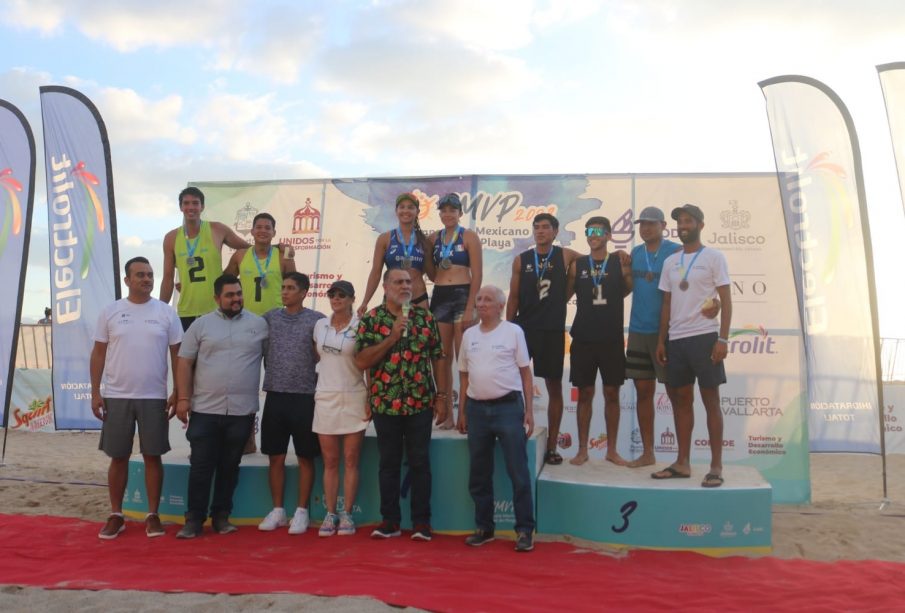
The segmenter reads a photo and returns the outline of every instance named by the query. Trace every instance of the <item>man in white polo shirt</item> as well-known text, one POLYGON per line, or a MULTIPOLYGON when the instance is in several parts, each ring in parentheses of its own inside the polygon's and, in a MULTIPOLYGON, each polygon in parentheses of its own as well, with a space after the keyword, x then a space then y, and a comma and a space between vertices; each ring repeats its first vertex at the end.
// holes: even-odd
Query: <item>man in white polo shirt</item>
POLYGON ((499 441, 512 485, 517 537, 515 551, 522 552, 532 551, 535 525, 530 475, 528 468, 526 444, 534 429, 532 401, 533 379, 524 333, 518 325, 501 319, 507 301, 503 291, 494 286, 485 286, 478 291, 475 301, 481 324, 465 330, 459 357, 461 407, 457 426, 460 432, 467 433, 470 459, 469 489, 475 504, 476 531, 465 540, 467 545, 478 546, 494 540, 494 521, 493 464, 495 441, 499 441))
POLYGON ((723 422, 720 405, 719 386, 727 381, 723 362, 728 352, 728 339, 732 310, 729 273, 725 257, 719 250, 701 245, 700 235, 704 225, 704 214, 696 205, 686 204, 671 211, 683 248, 665 260, 658 288, 664 292, 656 357, 658 361, 667 367, 669 385, 674 389, 674 415, 678 448, 677 459, 673 464, 652 474, 653 479, 687 478, 691 475, 690 452, 694 418, 693 408, 694 394, 693 385, 697 379, 707 418, 707 427, 711 451, 711 466, 701 485, 708 488, 718 487, 723 484, 721 456, 722 452, 723 422), (702 313, 712 308, 716 294, 722 304, 720 321, 708 318, 702 313))
POLYGON ((125 528, 122 505, 128 477, 128 462, 131 452, 137 423, 141 450, 145 465, 145 482, 149 512, 145 522, 146 536, 153 537, 164 535, 158 512, 163 476, 161 455, 170 450, 168 435, 168 410, 173 406, 173 397, 167 398, 167 353, 169 349, 173 364, 184 333, 174 308, 150 296, 154 286, 153 270, 145 257, 136 257, 126 262, 124 282, 128 289, 128 296, 105 307, 98 318, 94 345, 90 359, 92 410, 96 417, 103 421, 99 448, 111 458, 108 474, 108 486, 112 512, 98 537, 107 540, 116 538, 125 528))

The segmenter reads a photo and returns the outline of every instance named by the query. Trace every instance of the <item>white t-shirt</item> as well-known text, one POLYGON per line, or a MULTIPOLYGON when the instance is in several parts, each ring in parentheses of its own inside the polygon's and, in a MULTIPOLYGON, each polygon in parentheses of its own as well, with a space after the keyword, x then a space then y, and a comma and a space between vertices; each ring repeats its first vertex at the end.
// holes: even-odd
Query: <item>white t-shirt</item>
POLYGON ((729 285, 730 281, 727 264, 725 257, 719 250, 709 247, 702 247, 702 251, 686 254, 681 250, 669 256, 664 263, 659 285, 660 290, 671 293, 668 338, 675 340, 719 331, 720 322, 719 318, 710 319, 703 316, 700 312, 706 300, 717 296, 716 288, 729 285), (679 287, 684 276, 683 259, 684 267, 688 269, 688 287, 685 291, 679 287))
POLYGON ((142 304, 133 303, 125 297, 103 308, 99 316, 94 340, 107 344, 106 360, 104 366, 102 395, 106 398, 167 399, 167 356, 169 347, 181 343, 183 336, 182 326, 176 312, 171 306, 153 298, 142 304))
POLYGON ((501 321, 493 330, 487 333, 482 332, 478 324, 467 329, 464 334, 458 360, 459 372, 468 372, 469 378, 467 396, 476 400, 489 400, 501 397, 512 391, 522 391, 522 382, 519 368, 530 365, 530 360, 523 330, 517 325, 507 321, 501 321))
POLYGON ((319 358, 316 369, 318 374, 316 387, 317 391, 331 392, 342 391, 362 391, 366 390, 363 372, 354 365, 356 335, 359 319, 354 315, 348 325, 338 332, 331 324, 332 317, 323 317, 314 324, 313 337, 319 358))

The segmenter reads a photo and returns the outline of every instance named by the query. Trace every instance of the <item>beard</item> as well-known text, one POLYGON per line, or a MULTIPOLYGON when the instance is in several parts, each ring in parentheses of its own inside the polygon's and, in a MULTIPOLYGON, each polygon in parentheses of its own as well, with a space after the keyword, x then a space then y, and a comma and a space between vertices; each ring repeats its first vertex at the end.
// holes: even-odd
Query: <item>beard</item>
POLYGON ((679 234, 680 241, 684 244, 689 244, 697 242, 700 238, 701 230, 698 226, 697 228, 687 230, 685 233, 681 232, 679 234))

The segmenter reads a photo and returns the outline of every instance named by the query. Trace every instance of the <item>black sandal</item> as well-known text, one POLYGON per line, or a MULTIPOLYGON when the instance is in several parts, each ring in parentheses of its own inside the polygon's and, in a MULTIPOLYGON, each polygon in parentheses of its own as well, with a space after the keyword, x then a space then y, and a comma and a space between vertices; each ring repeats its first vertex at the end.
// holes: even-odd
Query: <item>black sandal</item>
POLYGON ((555 450, 547 450, 544 456, 544 463, 552 465, 558 465, 562 464, 563 460, 562 456, 555 450))

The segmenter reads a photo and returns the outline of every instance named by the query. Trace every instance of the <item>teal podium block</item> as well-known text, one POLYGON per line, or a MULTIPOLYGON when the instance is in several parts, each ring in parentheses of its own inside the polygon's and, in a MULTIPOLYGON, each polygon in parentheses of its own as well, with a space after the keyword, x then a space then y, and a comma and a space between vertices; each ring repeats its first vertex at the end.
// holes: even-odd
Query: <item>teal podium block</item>
POLYGON ((632 469, 617 466, 607 462, 593 460, 579 467, 565 463, 559 466, 545 466, 537 481, 537 517, 539 534, 566 535, 621 547, 695 551, 711 555, 724 555, 743 552, 765 554, 771 551, 772 489, 755 468, 741 466, 725 466, 723 473, 726 482, 721 488, 701 488, 700 482, 708 471, 706 466, 694 466, 691 479, 654 480, 649 475, 656 467, 632 469))
MULTIPOLYGON (((436 532, 469 533, 474 529, 474 506, 468 490, 469 457, 466 437, 454 431, 433 430, 430 450, 432 473, 432 527, 436 532)), ((268 482, 268 457, 257 453, 243 456, 231 519, 237 525, 257 525, 273 507, 268 482)), ((350 512, 358 525, 375 524, 381 522, 378 477, 379 464, 376 437, 373 427, 369 427, 362 448, 359 466, 360 476, 358 495, 350 512)), ((185 441, 171 441, 175 448, 163 457, 165 474, 159 512, 164 521, 184 522, 189 466, 189 449, 185 441)), ((500 450, 497 445, 494 467, 495 519, 498 532, 514 532, 514 510, 511 487, 500 450)), ((134 455, 129 461, 129 477, 123 512, 132 518, 143 518, 147 510, 142 455, 134 455)), ((291 515, 298 503, 298 467, 290 442, 290 452, 287 456, 284 506, 291 515)), ((546 443, 546 431, 541 427, 529 440, 527 448, 529 471, 533 484, 543 465, 543 455, 546 443)), ((322 520, 326 512, 323 494, 323 464, 319 457, 315 463, 315 481, 309 507, 310 516, 315 523, 322 520)), ((401 500, 402 524, 405 529, 411 527, 407 469, 403 459, 401 500)), ((343 469, 341 462, 339 509, 345 509, 342 488, 343 469)))

